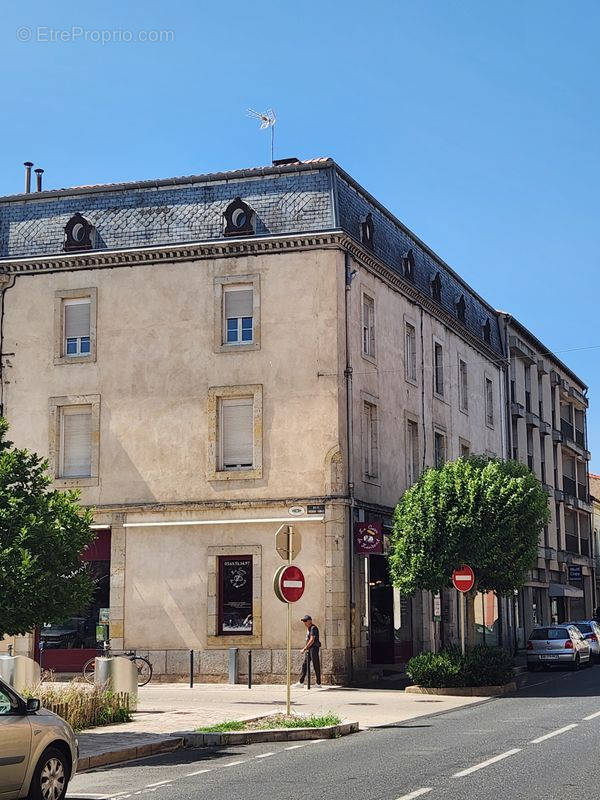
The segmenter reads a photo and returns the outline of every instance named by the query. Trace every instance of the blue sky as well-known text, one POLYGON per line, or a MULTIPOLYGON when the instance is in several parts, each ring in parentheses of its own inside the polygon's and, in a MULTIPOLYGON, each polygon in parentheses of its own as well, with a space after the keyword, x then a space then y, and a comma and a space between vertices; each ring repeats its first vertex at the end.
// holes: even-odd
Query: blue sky
POLYGON ((25 2, 4 5, 0 55, 4 79, 0 132, 0 195, 21 191, 25 159, 45 168, 46 188, 180 175, 269 163, 268 137, 244 116, 246 107, 277 110, 276 157, 330 155, 442 256, 491 303, 514 314, 590 385, 589 429, 593 468, 600 473, 600 320, 600 250, 598 246, 600 165, 599 49, 600 5, 594 0, 580 0, 575 4, 546 0, 483 2, 479 0, 396 0, 373 2, 208 2, 132 0, 83 6, 74 2, 25 2), (162 33, 163 42, 137 41, 140 34, 153 40, 162 33))

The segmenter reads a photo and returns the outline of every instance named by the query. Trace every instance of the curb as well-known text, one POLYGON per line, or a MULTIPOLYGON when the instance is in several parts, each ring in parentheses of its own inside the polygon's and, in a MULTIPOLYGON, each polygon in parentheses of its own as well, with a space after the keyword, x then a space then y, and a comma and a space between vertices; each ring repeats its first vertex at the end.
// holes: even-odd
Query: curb
POLYGON ((503 685, 471 687, 457 687, 431 688, 414 685, 405 688, 406 693, 437 695, 455 696, 464 697, 495 697, 514 692, 518 689, 515 680, 503 685))
POLYGON ((265 742, 311 740, 309 739, 332 739, 358 732, 359 728, 358 722, 345 722, 337 725, 315 728, 270 729, 249 731, 211 733, 181 732, 185 748, 240 745, 265 742))
POLYGON ((78 758, 76 774, 97 768, 122 762, 129 761, 159 754, 171 752, 184 747, 184 739, 180 736, 176 737, 170 736, 161 741, 107 752, 96 755, 78 758))

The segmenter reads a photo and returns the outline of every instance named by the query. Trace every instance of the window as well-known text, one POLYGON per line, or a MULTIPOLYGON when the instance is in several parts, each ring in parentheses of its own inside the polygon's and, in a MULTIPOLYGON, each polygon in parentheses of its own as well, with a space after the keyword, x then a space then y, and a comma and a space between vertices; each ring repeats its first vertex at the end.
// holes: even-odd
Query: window
POLYGON ((11 714, 18 709, 18 705, 16 700, 13 695, 8 693, 8 691, 4 689, 0 689, 0 716, 8 715, 11 714))
POLYGON ((70 356, 90 355, 90 307, 91 303, 89 298, 81 298, 83 299, 64 300, 64 355, 70 356))
POLYGON ((434 342, 434 392, 442 397, 444 393, 444 381, 443 358, 443 349, 441 344, 434 342))
POLYGON ((406 444, 407 462, 407 486, 409 487, 416 483, 419 477, 419 452, 418 425, 416 421, 412 420, 407 420, 407 440, 406 444))
POLYGON ((87 478, 91 476, 92 456, 91 430, 92 420, 92 411, 91 406, 66 406, 61 408, 60 414, 61 418, 60 427, 60 455, 59 478, 87 478))
POLYGON ((415 261, 412 249, 410 249, 403 257, 402 261, 403 267, 404 277, 412 282, 414 279, 414 273, 415 261))
POLYGON ((224 233, 225 236, 234 236, 253 235, 255 231, 254 223, 256 218, 253 211, 247 204, 242 201, 240 197, 236 197, 227 207, 224 212, 224 218, 225 222, 224 233))
POLYGON ((436 302, 441 303, 441 281, 440 274, 436 273, 435 277, 432 279, 431 284, 432 297, 436 302))
POLYGON ((220 469, 225 470, 241 470, 253 468, 253 397, 240 397, 238 398, 222 398, 220 402, 219 436, 220 454, 220 469))
POLYGON ((483 339, 486 344, 491 344, 491 324, 489 318, 485 323, 482 328, 482 333, 483 339))
POLYGON ((374 299, 363 293, 362 298, 362 349, 363 355, 373 358, 375 357, 375 322, 374 299))
POLYGON ((414 381, 416 382, 417 378, 416 342, 416 331, 414 326, 409 323, 405 323, 405 375, 407 380, 414 381))
POLYGON ((249 555, 234 556, 219 556, 218 561, 219 600, 218 627, 218 636, 252 636, 253 632, 253 557, 249 555))
POLYGON ((378 441, 377 418, 377 407, 373 404, 363 400, 363 451, 364 475, 366 480, 372 480, 378 478, 378 441))
POLYGON ((224 344, 230 345, 247 344, 252 343, 253 339, 253 289, 251 285, 226 286, 223 295, 224 317, 224 344))
POLYGON ((467 412, 468 410, 468 388, 467 367, 467 363, 463 360, 459 358, 459 406, 462 411, 467 412))
POLYGON ((241 386, 209 387, 207 401, 207 412, 208 480, 240 480, 262 478, 262 385, 239 385, 241 386))
POLYGON ((456 303, 456 309, 457 317, 460 321, 464 323, 466 318, 466 304, 464 296, 462 294, 456 303))
POLYGON ((470 457, 470 445, 467 441, 460 439, 460 458, 466 459, 470 457))
POLYGON ((486 424, 492 428, 494 424, 494 414, 493 391, 493 381, 486 377, 485 380, 485 404, 486 424))
POLYGON ((55 325, 54 364, 60 364, 96 361, 96 309, 97 291, 94 287, 89 289, 60 290, 55 293, 55 325))
POLYGON ((446 438, 443 433, 436 431, 434 433, 434 466, 437 468, 442 467, 446 461, 446 438))

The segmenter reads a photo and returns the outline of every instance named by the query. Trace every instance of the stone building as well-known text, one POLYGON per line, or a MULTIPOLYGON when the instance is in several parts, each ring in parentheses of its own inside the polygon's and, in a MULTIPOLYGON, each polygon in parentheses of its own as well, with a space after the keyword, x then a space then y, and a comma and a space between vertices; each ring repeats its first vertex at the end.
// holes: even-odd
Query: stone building
POLYGON ((527 585, 515 599, 511 609, 511 621, 517 645, 523 648, 532 626, 589 617, 595 608, 594 551, 591 522, 592 510, 588 469, 590 454, 587 448, 587 386, 527 329, 513 317, 503 313, 501 317, 510 365, 507 374, 507 394, 509 402, 508 456, 527 464, 544 486, 550 498, 551 521, 545 528, 539 545, 538 558, 527 585))

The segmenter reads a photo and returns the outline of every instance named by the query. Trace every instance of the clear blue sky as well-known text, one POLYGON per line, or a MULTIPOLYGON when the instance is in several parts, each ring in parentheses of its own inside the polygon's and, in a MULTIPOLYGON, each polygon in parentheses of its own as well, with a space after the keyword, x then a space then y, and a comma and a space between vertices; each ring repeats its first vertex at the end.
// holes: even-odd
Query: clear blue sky
POLYGON ((495 306, 512 312, 590 385, 589 427, 593 466, 600 473, 600 249, 598 245, 600 165, 600 4, 595 0, 562 1, 392 0, 385 2, 306 2, 152 0, 85 4, 78 2, 27 2, 4 4, 0 48, 3 79, 0 136, 0 195, 21 191, 25 159, 45 168, 45 187, 175 176, 268 163, 268 138, 244 114, 246 107, 277 110, 276 157, 330 155, 404 221, 495 306), (169 31, 163 43, 123 41, 131 36, 136 40, 138 32, 169 31), (103 31, 118 31, 106 45, 95 41, 103 31))

